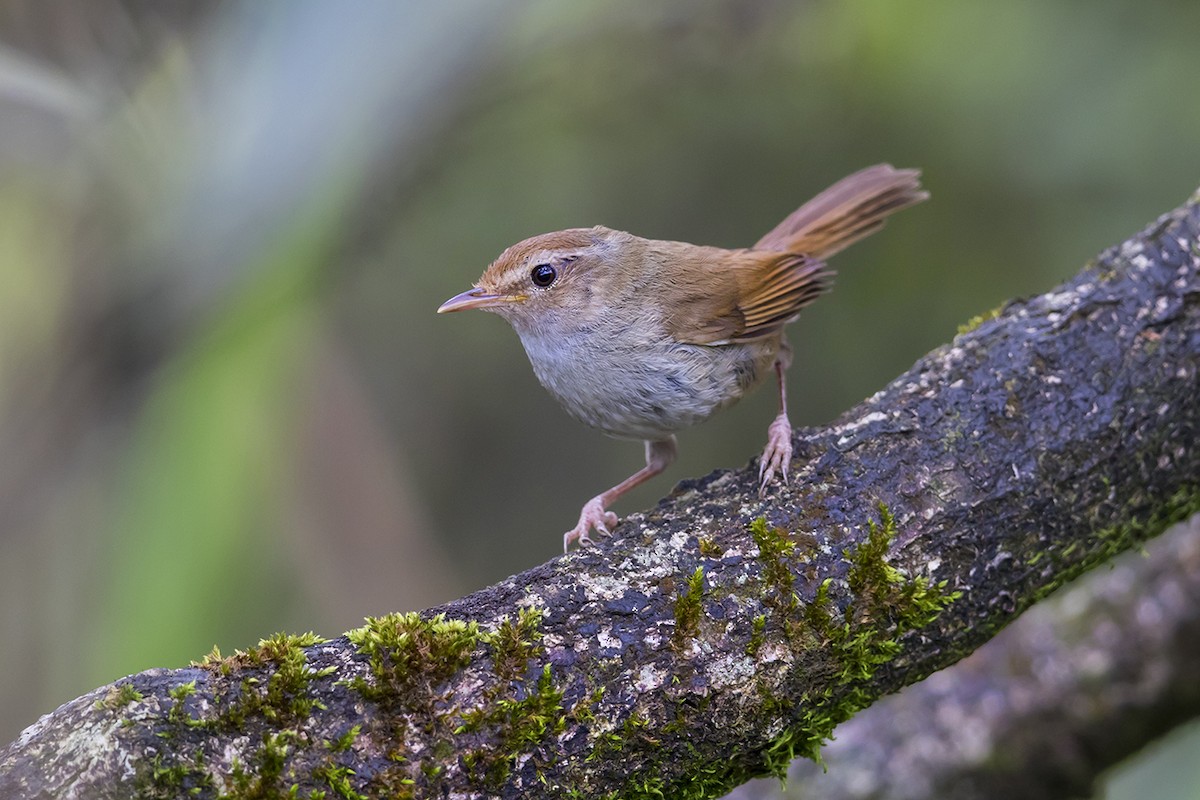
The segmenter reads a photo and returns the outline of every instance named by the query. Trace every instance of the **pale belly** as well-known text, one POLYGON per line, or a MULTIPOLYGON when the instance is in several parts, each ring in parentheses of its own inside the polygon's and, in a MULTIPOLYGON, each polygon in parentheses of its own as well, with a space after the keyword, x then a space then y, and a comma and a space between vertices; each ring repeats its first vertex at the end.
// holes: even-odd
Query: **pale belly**
POLYGON ((558 339, 551 343, 522 339, 539 381, 573 417, 612 436, 622 438, 657 440, 696 424, 737 401, 770 374, 777 349, 764 343, 706 346, 672 343, 633 348, 593 347, 590 342, 572 343, 558 339))

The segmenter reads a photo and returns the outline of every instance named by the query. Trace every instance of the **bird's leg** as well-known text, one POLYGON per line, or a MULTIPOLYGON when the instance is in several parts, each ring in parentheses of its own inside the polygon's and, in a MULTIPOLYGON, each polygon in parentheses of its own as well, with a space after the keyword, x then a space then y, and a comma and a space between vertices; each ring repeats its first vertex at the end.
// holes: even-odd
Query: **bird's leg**
POLYGON ((615 513, 607 511, 607 507, 625 493, 662 472, 676 457, 677 452, 675 436, 670 436, 663 440, 645 442, 646 466, 615 486, 590 500, 583 506, 578 524, 563 536, 565 553, 572 542, 578 542, 581 546, 593 543, 588 534, 592 528, 606 536, 619 520, 615 513))
POLYGON ((768 428, 768 440, 760 461, 760 497, 765 496, 766 490, 777 470, 781 475, 783 482, 787 483, 789 466, 792 456, 792 427, 787 415, 785 370, 790 358, 790 349, 786 348, 785 341, 785 349, 781 352, 774 365, 778 382, 779 396, 779 413, 768 428))

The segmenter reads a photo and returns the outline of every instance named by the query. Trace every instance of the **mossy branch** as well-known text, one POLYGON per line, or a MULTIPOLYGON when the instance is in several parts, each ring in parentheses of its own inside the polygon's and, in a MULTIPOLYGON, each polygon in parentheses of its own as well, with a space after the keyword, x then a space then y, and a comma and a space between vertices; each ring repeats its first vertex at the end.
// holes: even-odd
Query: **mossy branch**
POLYGON ((453 797, 712 798, 755 775, 782 774, 795 754, 817 759, 834 726, 882 696, 963 658, 1054 588, 1200 509, 1200 206, 1193 202, 1164 217, 1048 294, 1009 304, 918 362, 911 370, 827 428, 797 431, 793 481, 762 501, 753 468, 684 482, 652 511, 632 516, 602 545, 554 561, 435 610, 379 618, 337 640, 275 636, 252 651, 177 670, 151 670, 94 691, 46 716, 0 753, 0 796, 267 798, 453 797))
POLYGON ((1200 516, 1148 543, 1144 552, 1127 552, 1109 569, 1095 570, 1029 612, 963 661, 896 695, 884 698, 837 728, 836 739, 823 750, 828 769, 800 760, 793 762, 785 789, 775 780, 752 781, 728 794, 728 800, 782 800, 820 797, 824 800, 923 800, 950 797, 960 800, 1056 800, 1103 797, 1105 772, 1171 730, 1200 716, 1200 516))

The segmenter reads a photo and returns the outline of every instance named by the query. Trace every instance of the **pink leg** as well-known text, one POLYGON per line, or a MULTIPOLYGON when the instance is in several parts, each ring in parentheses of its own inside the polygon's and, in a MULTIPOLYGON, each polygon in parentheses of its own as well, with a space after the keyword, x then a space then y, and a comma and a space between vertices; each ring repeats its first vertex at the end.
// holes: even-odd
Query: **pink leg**
POLYGON ((780 402, 778 415, 768 428, 768 441, 760 461, 760 496, 765 496, 766 490, 777 470, 780 474, 785 485, 788 478, 788 470, 792 455, 792 427, 787 415, 786 400, 785 366, 782 360, 777 360, 774 365, 778 381, 780 402))
POLYGON ((617 485, 590 500, 583 506, 578 524, 563 536, 565 553, 572 542, 578 542, 581 546, 593 544, 588 534, 592 528, 606 536, 618 521, 617 515, 606 508, 630 490, 662 472, 675 458, 677 453, 675 436, 662 440, 645 442, 646 466, 617 485))

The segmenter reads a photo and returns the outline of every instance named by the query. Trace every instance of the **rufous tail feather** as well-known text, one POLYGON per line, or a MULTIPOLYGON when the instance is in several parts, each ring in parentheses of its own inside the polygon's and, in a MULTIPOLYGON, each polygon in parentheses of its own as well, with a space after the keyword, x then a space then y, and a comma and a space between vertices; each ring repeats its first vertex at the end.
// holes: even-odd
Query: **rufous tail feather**
POLYGON ((927 199, 930 195, 920 187, 920 171, 915 169, 897 169, 888 164, 879 164, 864 169, 838 181, 796 210, 755 244, 753 249, 804 254, 824 260, 881 228, 891 214, 927 199))

